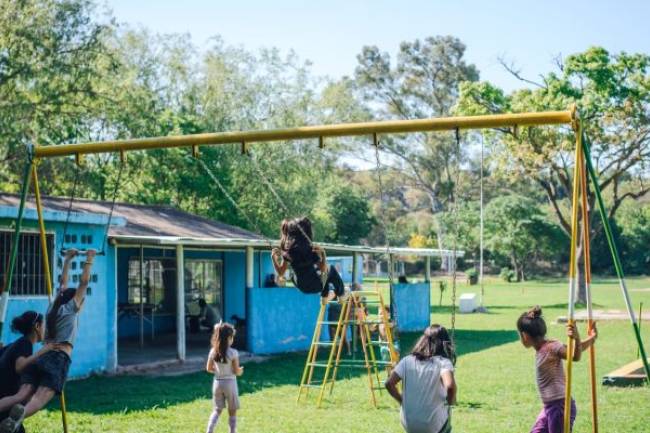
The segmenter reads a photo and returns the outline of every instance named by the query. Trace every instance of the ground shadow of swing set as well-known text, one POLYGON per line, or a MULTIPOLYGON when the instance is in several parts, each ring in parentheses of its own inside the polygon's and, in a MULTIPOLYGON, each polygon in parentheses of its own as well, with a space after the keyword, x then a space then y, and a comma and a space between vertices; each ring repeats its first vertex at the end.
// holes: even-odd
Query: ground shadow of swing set
MULTIPOLYGON (((574 105, 570 110, 562 111, 502 114, 422 119, 381 121, 313 126, 267 130, 210 133, 73 144, 34 146, 29 150, 22 179, 21 198, 15 225, 14 239, 18 239, 21 233, 26 199, 31 180, 34 186, 42 250, 47 253, 46 231, 43 218, 37 172, 39 160, 48 158, 74 156, 79 165, 85 154, 118 153, 123 164, 128 151, 181 147, 191 148, 193 157, 200 158, 200 146, 240 143, 243 154, 248 154, 248 144, 262 142, 315 139, 322 148, 325 139, 333 137, 371 136, 376 151, 380 150, 378 135, 441 131, 455 131, 458 137, 459 130, 530 127, 548 125, 570 125, 576 137, 572 211, 571 257, 569 276, 569 290, 568 319, 574 322, 574 306, 573 301, 577 286, 576 273, 577 268, 576 251, 578 236, 578 208, 586 209, 587 183, 591 185, 594 193, 621 289, 639 349, 641 359, 638 363, 645 373, 646 379, 650 376, 650 368, 640 335, 639 327, 625 282, 620 256, 602 198, 597 174, 591 161, 590 143, 583 129, 577 109, 574 105), (582 195, 582 205, 578 197, 582 195)), ((0 300, 0 334, 5 321, 9 293, 18 251, 18 242, 13 242, 5 281, 0 300)), ((591 390, 593 424, 597 425, 595 354, 593 345, 590 351, 591 390)), ((590 268, 587 252, 585 258, 585 274, 587 278, 587 309, 591 320, 590 268)), ((567 363, 567 396, 571 396, 572 372, 572 362, 570 357, 567 363)), ((583 228, 587 246, 589 229, 587 212, 582 212, 583 228)), ((48 291, 51 297, 52 291, 49 264, 43 260, 48 281, 48 291)), ((67 433, 65 405, 62 403, 63 427, 67 433)), ((570 339, 568 345, 571 351, 574 343, 570 339)), ((565 427, 569 423, 566 416, 565 427)), ((590 327, 594 321, 589 320, 590 327)))

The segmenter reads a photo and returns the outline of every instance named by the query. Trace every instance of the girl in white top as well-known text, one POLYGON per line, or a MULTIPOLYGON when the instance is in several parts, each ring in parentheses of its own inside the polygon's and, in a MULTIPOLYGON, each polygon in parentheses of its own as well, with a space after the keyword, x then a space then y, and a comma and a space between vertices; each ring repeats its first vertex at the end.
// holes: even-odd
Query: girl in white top
POLYGON ((449 415, 449 406, 455 403, 457 389, 453 374, 455 359, 455 355, 451 341, 446 329, 438 324, 427 327, 410 354, 402 359, 392 372, 385 385, 391 396, 401 404, 401 422, 407 433, 451 433, 451 427, 449 415), (403 395, 397 388, 397 383, 403 381, 403 395))
POLYGON ((210 416, 206 432, 213 433, 216 424, 223 409, 228 408, 230 433, 236 433, 236 413, 240 406, 238 394, 237 377, 243 375, 243 368, 239 364, 239 356, 237 351, 231 347, 234 340, 235 330, 231 324, 225 323, 215 324, 212 339, 212 347, 210 351, 206 367, 207 372, 214 374, 213 393, 214 409, 210 416))

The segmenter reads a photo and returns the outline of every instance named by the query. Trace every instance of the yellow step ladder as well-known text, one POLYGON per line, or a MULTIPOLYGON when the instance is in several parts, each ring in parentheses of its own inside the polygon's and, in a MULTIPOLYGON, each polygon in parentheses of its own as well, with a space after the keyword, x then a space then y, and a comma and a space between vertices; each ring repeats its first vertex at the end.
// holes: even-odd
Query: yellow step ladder
POLYGON ((392 327, 389 315, 386 310, 383 296, 380 291, 354 291, 342 304, 338 321, 330 321, 324 320, 328 304, 335 304, 339 301, 334 301, 321 305, 312 341, 303 372, 297 400, 300 401, 303 395, 307 397, 311 388, 320 389, 317 401, 317 407, 321 406, 328 385, 330 396, 333 391, 339 368, 354 367, 366 369, 372 405, 376 408, 377 404, 375 391, 383 389, 383 382, 380 378, 380 370, 391 371, 400 359, 394 345, 392 327), (363 361, 347 360, 341 358, 349 326, 354 334, 358 332, 364 357, 363 361), (323 326, 333 326, 336 325, 336 331, 332 341, 321 341, 321 334, 323 326), (378 360, 375 347, 387 347, 390 354, 390 361, 378 360), (385 339, 372 340, 372 333, 379 325, 383 325, 385 332, 385 339), (318 352, 321 347, 329 348, 326 360, 318 361, 318 352), (319 380, 314 380, 314 373, 317 369, 324 369, 323 378, 319 380), (369 313, 370 307, 377 312, 369 313))

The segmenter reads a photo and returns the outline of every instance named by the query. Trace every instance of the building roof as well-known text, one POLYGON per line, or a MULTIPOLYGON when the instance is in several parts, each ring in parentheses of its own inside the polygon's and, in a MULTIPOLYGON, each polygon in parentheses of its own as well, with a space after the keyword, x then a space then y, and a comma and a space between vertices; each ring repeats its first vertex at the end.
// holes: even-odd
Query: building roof
MULTIPOLYGON (((244 229, 182 211, 169 206, 155 205, 137 205, 125 203, 116 203, 108 236, 119 244, 153 244, 163 246, 181 245, 208 248, 213 247, 235 249, 250 247, 268 250, 271 245, 278 246, 277 240, 270 240, 263 236, 244 229)), ((107 224, 111 206, 111 202, 95 200, 74 199, 70 221, 75 223, 93 221, 94 224, 107 224)), ((66 221, 70 198, 61 197, 41 196, 46 220, 66 221)), ((356 246, 339 244, 317 243, 331 253, 346 255, 352 253, 387 254, 387 247, 356 246)), ((454 251, 425 248, 408 248, 390 247, 390 253, 400 256, 454 256, 454 251)), ((11 217, 15 218, 15 211, 19 205, 20 197, 14 194, 0 193, 0 208, 10 208, 14 211, 11 217)), ((33 197, 29 197, 26 207, 31 218, 35 218, 35 203, 33 197)), ((464 251, 456 251, 456 257, 464 256, 464 251)))
MULTIPOLYGON (((113 215, 114 220, 122 219, 125 224, 112 224, 109 230, 109 236, 121 236, 154 237, 166 236, 177 237, 229 239, 233 238, 244 239, 263 239, 262 236, 238 227, 226 224, 176 209, 170 206, 156 205, 137 205, 125 203, 116 203, 113 215)), ((108 217, 111 206, 111 202, 95 200, 75 199, 72 208, 73 214, 99 214, 108 217)), ((41 196, 44 210, 67 213, 70 199, 61 197, 41 196)), ((0 206, 18 207, 20 200, 19 195, 0 193, 0 206)), ((27 203, 27 208, 35 208, 33 197, 27 203)))

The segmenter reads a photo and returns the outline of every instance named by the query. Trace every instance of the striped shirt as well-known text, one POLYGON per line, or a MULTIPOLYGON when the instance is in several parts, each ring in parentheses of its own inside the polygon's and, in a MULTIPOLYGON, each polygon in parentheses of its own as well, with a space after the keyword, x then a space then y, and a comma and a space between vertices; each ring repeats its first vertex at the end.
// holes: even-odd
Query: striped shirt
POLYGON ((542 402, 546 404, 559 399, 564 399, 565 395, 565 375, 560 354, 565 345, 555 340, 551 340, 545 342, 536 353, 536 377, 539 392, 542 402))

